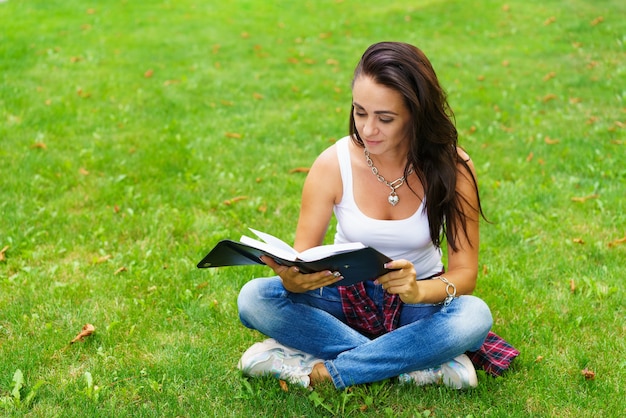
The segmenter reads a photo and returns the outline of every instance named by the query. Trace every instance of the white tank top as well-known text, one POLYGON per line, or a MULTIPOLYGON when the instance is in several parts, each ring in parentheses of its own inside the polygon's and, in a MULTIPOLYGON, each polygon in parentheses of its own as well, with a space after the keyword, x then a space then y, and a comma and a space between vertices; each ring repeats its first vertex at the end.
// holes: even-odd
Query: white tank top
POLYGON ((434 246, 430 238, 427 216, 423 201, 415 213, 408 218, 400 220, 380 220, 371 218, 363 214, 358 207, 354 199, 351 162, 349 150, 350 137, 344 137, 336 143, 337 152, 343 186, 342 201, 333 208, 337 222, 337 228, 334 240, 335 243, 359 242, 372 247, 393 259, 407 259, 413 263, 417 272, 417 278, 422 279, 430 277, 442 271, 443 267, 441 250, 434 246))

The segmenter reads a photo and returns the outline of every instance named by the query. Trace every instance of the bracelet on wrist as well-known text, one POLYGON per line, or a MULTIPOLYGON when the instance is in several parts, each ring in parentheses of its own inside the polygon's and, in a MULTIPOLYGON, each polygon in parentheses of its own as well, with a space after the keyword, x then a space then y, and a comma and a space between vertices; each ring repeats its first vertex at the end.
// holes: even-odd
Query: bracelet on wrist
POLYGON ((442 304, 447 307, 452 301, 456 296, 457 290, 455 285, 449 281, 443 276, 438 276, 438 277, 442 282, 446 284, 446 293, 447 295, 442 304))

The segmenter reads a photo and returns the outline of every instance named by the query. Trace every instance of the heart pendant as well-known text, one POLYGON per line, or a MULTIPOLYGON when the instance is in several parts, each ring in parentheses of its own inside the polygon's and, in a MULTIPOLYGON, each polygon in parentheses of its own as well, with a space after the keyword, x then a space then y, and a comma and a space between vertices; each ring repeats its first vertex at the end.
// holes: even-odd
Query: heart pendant
POLYGON ((388 201, 392 206, 396 206, 398 204, 399 200, 399 198, 395 192, 394 192, 388 196, 388 201))

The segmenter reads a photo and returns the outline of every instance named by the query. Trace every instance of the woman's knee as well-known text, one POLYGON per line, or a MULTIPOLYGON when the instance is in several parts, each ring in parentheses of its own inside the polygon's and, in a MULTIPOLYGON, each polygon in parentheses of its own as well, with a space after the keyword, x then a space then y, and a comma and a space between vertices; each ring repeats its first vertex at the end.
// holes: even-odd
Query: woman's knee
POLYGON ((459 297, 458 301, 461 302, 461 309, 462 313, 461 318, 461 328, 481 336, 483 339, 492 327, 493 320, 491 312, 487 304, 481 299, 475 296, 469 295, 459 297))
POLYGON ((280 279, 272 278, 257 278, 246 283, 240 290, 237 300, 237 304, 240 318, 245 323, 246 319, 250 319, 259 315, 264 308, 264 305, 275 297, 280 291, 284 292, 280 279))

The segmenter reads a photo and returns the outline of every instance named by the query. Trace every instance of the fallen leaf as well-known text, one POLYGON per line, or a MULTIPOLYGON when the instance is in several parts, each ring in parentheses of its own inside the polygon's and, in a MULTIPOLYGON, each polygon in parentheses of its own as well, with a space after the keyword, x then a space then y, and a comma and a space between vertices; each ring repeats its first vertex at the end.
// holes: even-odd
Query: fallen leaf
POLYGON ((87 9, 86 13, 91 15, 96 13, 95 9, 91 8, 88 8, 90 9, 87 9))
POLYGON ((553 139, 548 136, 547 135, 544 139, 544 141, 545 143, 550 145, 557 144, 561 141, 557 139, 553 139))
POLYGON ((584 241, 580 238, 575 238, 574 237, 573 242, 579 244, 584 244, 584 241))
POLYGON ((246 39, 248 39, 250 36, 251 35, 247 32, 242 32, 241 34, 241 38, 246 39))
POLYGON ((577 202, 583 203, 590 199, 594 199, 599 197, 599 195, 597 194, 593 194, 582 197, 572 197, 571 200, 577 202))
POLYGON ((82 167, 78 169, 80 174, 85 176, 89 175, 89 171, 82 167))
POLYGON ((482 273, 483 275, 487 275, 488 273, 488 268, 486 264, 484 264, 482 269, 482 273))
POLYGON ((548 102, 552 100, 554 100, 558 97, 554 94, 547 94, 549 95, 545 95, 542 99, 543 102, 548 102))
POLYGON ((582 99, 577 97, 573 97, 569 99, 569 103, 572 104, 577 104, 582 102, 582 99))
POLYGON ((102 256, 95 260, 94 264, 100 264, 105 262, 112 258, 113 257, 109 254, 102 256))
POLYGON ((91 324, 85 324, 82 329, 80 333, 72 340, 71 339, 70 344, 73 344, 77 342, 81 341, 86 337, 90 336, 91 335, 95 332, 95 327, 91 324))
POLYGON ((507 60, 503 60, 505 61, 502 61, 501 65, 504 67, 508 67, 510 64, 511 63, 507 60))
POLYGON ((308 173, 310 169, 309 167, 298 167, 290 170, 289 169, 289 174, 298 173, 308 173))
POLYGON ((154 72, 152 69, 147 69, 149 70, 145 71, 144 76, 146 78, 151 78, 153 76, 154 72))
POLYGON ((586 121, 586 124, 590 125, 595 123, 598 119, 598 117, 592 116, 586 121))
POLYGON ((553 16, 551 17, 550 17, 544 21, 544 26, 546 26, 551 24, 555 22, 556 20, 557 19, 553 16))
POLYGON ((36 149, 47 149, 47 145, 46 147, 45 143, 39 142, 35 142, 31 147, 31 148, 36 149))
POLYGON ((608 245, 610 247, 617 246, 615 245, 626 243, 626 235, 625 237, 611 241, 608 245))
POLYGON ((78 88, 77 91, 77 95, 82 98, 87 98, 91 97, 91 93, 83 91, 82 88, 78 88))
POLYGON ((571 293, 574 293, 576 289, 576 287, 574 279, 571 279, 570 282, 570 289, 571 293))
POLYGON ((127 268, 123 266, 119 268, 114 272, 114 275, 116 275, 122 272, 128 271, 127 270, 127 268))
POLYGON ((279 384, 282 391, 287 392, 289 391, 288 384, 283 380, 279 380, 279 384))
POLYGON ((534 157, 534 153, 532 152, 530 152, 526 158, 527 163, 528 162, 532 161, 533 157, 534 157))
POLYGON ((596 376, 594 371, 593 371, 586 368, 582 370, 581 373, 587 381, 588 380, 594 380, 596 376))
POLYGON ((537 355, 535 362, 538 363, 543 361, 544 357, 540 355, 538 357, 537 355))
POLYGON ((6 246, 0 250, 0 261, 5 261, 6 259, 5 253, 9 248, 9 246, 6 246))
POLYGON ((239 133, 230 132, 226 132, 225 135, 226 137, 236 139, 241 139, 242 137, 243 136, 239 133))
POLYGON ((253 93, 253 98, 259 100, 263 99, 265 97, 262 94, 258 93, 254 92, 256 93, 253 93))
POLYGON ((598 17, 594 19, 591 21, 591 25, 594 26, 598 25, 598 24, 603 22, 604 20, 603 16, 598 16, 598 17))
POLYGON ((502 6, 502 11, 508 12, 509 10, 510 12, 510 6, 507 4, 506 4, 502 6))
POLYGON ((543 77, 543 80, 544 82, 549 80, 555 77, 556 75, 557 74, 553 71, 551 72, 550 72, 543 77))
POLYGON ((247 199, 249 197, 245 196, 238 196, 231 199, 227 200, 223 202, 226 205, 230 205, 238 201, 247 199))
POLYGON ((326 62, 327 65, 339 65, 339 61, 334 59, 327 59, 326 62))

